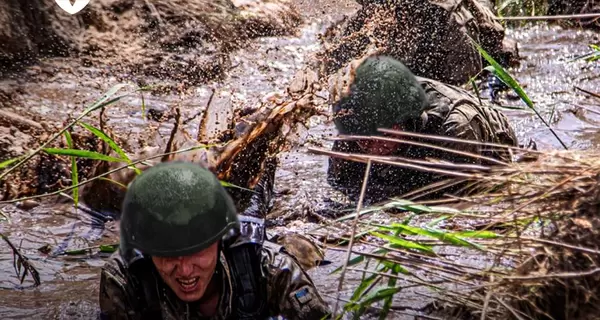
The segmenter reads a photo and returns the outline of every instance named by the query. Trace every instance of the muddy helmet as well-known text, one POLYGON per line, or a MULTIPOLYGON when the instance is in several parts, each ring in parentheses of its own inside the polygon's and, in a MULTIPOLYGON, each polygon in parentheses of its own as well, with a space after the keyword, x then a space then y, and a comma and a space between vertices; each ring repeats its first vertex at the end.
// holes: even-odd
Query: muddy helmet
POLYGON ((427 104, 426 93, 413 73, 401 62, 391 57, 383 55, 372 55, 353 62, 346 68, 345 73, 340 72, 336 90, 337 98, 333 100, 334 123, 340 134, 359 135, 371 135, 378 134, 377 128, 390 128, 396 124, 404 124, 408 121, 418 120, 427 104))
POLYGON ((164 162, 156 165, 148 169, 134 179, 128 188, 122 206, 122 215, 120 225, 121 250, 136 249, 144 254, 152 256, 183 256, 195 253, 204 249, 223 238, 231 229, 239 226, 236 209, 232 199, 213 173, 197 164, 182 162, 164 162))

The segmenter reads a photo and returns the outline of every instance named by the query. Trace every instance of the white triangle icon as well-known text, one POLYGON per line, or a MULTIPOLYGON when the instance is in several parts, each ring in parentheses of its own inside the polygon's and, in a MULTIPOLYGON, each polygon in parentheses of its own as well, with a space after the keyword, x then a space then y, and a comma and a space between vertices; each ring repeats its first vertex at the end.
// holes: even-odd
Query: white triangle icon
POLYGON ((63 10, 72 15, 77 13, 83 9, 89 4, 90 0, 75 0, 73 4, 72 5, 70 0, 55 0, 55 1, 63 10))

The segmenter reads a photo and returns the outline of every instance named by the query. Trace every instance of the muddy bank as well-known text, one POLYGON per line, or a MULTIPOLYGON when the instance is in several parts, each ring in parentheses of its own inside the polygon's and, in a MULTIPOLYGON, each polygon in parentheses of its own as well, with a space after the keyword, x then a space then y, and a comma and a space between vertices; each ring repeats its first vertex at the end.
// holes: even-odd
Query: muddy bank
POLYGON ((37 0, 26 3, 19 1, 8 1, 0 5, 0 25, 3 32, 0 36, 0 77, 5 77, 9 71, 19 70, 43 57, 66 56, 79 59, 82 66, 100 68, 108 74, 117 74, 122 78, 144 81, 136 77, 151 77, 174 80, 187 84, 198 84, 222 75, 231 65, 229 54, 234 50, 242 47, 250 39, 263 36, 294 35, 302 19, 295 7, 287 0, 231 0, 208 1, 204 0, 184 1, 94 0, 81 12, 72 16, 64 12, 51 0, 37 0), (11 14, 19 18, 8 19, 11 14))

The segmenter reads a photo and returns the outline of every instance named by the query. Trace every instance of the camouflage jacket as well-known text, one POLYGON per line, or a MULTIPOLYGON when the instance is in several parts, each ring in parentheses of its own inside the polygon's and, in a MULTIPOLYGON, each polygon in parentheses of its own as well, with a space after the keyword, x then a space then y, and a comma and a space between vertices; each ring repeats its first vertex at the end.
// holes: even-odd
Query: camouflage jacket
MULTIPOLYGON (((439 135, 472 140, 518 146, 517 136, 505 116, 497 109, 479 103, 478 99, 465 90, 430 79, 417 77, 428 97, 429 105, 422 113, 419 133, 439 135)), ((368 183, 366 197, 367 203, 377 202, 390 197, 399 196, 443 179, 442 175, 382 164, 373 163, 368 183)), ((366 164, 332 157, 329 160, 328 181, 333 187, 355 200, 360 192, 364 175, 366 164)), ((403 150, 394 154, 395 156, 412 159, 421 159, 429 158, 458 163, 472 163, 489 164, 472 158, 430 148, 406 145, 403 150)), ((483 150, 485 147, 454 142, 443 142, 425 139, 415 140, 448 148, 482 155, 504 161, 511 161, 510 156, 505 153, 483 150)), ((348 153, 363 153, 355 141, 336 141, 333 146, 333 151, 348 153)), ((463 186, 457 185, 453 188, 445 189, 439 193, 431 193, 429 197, 439 196, 444 192, 454 192, 463 186)))
POLYGON ((99 299, 102 319, 130 320, 135 319, 209 319, 213 320, 236 319, 264 319, 281 316, 287 319, 324 319, 329 315, 329 309, 318 293, 311 279, 292 257, 268 242, 264 246, 248 243, 231 249, 221 250, 220 262, 214 275, 222 282, 222 287, 217 315, 213 317, 203 317, 192 303, 182 302, 163 282, 149 259, 140 256, 127 264, 117 251, 101 271, 100 294, 99 299), (250 255, 239 254, 244 250, 250 255))

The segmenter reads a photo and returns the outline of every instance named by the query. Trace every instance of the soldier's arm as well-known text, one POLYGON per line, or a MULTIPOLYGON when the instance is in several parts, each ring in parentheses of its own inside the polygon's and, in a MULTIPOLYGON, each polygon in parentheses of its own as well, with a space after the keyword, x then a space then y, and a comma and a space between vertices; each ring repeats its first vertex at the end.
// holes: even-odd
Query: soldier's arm
POLYGON ((129 301, 129 297, 126 290, 126 281, 117 262, 111 259, 104 267, 101 272, 99 294, 100 318, 102 320, 131 320, 138 319, 129 301))
MULTIPOLYGON (((481 121, 480 117, 477 116, 476 109, 469 105, 462 105, 456 107, 448 116, 443 125, 443 134, 450 137, 461 139, 479 141, 484 142, 486 137, 485 129, 481 121)), ((454 150, 471 153, 477 155, 481 154, 482 146, 474 144, 468 144, 457 142, 443 142, 443 147, 454 150)), ((460 163, 480 163, 479 159, 454 153, 443 153, 445 160, 460 163)))
POLYGON ((265 250, 267 264, 266 267, 267 273, 268 299, 272 315, 279 315, 291 320, 309 320, 330 319, 330 310, 327 304, 322 298, 318 292, 309 276, 291 256, 283 252, 276 252, 272 250, 265 250))
MULTIPOLYGON (((475 107, 468 104, 464 104, 456 107, 450 114, 444 124, 444 130, 446 135, 456 138, 516 146, 518 145, 516 136, 506 117, 497 110, 485 108, 478 110, 475 107)), ((446 147, 460 150, 480 155, 490 156, 506 162, 510 162, 512 158, 508 154, 499 150, 495 152, 482 152, 482 149, 490 149, 490 147, 472 144, 456 143, 445 143, 446 147)), ((454 158, 454 162, 482 163, 481 160, 466 156, 454 155, 448 155, 454 158)), ((487 164, 487 160, 482 162, 487 164)))

